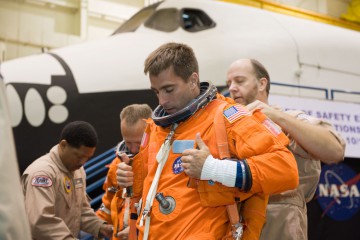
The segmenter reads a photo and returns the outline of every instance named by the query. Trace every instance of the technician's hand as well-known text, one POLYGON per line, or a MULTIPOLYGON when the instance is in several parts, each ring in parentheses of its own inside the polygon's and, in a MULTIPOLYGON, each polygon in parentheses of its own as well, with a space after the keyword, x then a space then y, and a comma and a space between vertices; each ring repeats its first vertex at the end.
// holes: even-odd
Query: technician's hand
POLYGON ((121 231, 117 233, 116 232, 116 237, 119 239, 123 240, 127 240, 128 239, 129 231, 129 227, 127 227, 121 231))
POLYGON ((210 154, 209 148, 206 145, 203 141, 200 136, 200 133, 198 133, 197 132, 195 141, 199 149, 190 149, 186 150, 182 153, 183 155, 181 159, 182 161, 182 167, 184 168, 184 172, 189 176, 193 178, 200 179, 201 173, 204 163, 206 159, 210 154))
POLYGON ((127 164, 131 161, 130 160, 129 158, 124 152, 121 156, 121 159, 124 161, 117 165, 117 172, 116 170, 117 180, 118 186, 125 188, 133 185, 134 178, 134 174, 132 171, 132 167, 127 164))
POLYGON ((280 117, 282 114, 282 112, 278 110, 275 109, 267 104, 260 101, 256 101, 246 106, 251 112, 253 112, 258 109, 274 122, 277 122, 280 117))
POLYGON ((99 232, 99 236, 109 238, 113 237, 112 236, 113 230, 113 226, 109 224, 104 223, 104 224, 101 225, 99 232))

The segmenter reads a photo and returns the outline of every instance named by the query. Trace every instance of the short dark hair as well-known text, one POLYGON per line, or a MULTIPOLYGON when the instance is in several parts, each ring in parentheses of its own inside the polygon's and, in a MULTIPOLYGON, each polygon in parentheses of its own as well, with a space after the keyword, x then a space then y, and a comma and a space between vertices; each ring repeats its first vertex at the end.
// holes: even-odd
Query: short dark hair
POLYGON ((262 78, 266 78, 268 80, 266 88, 267 95, 269 95, 270 87, 270 77, 268 72, 264 66, 264 65, 259 62, 259 61, 254 59, 250 59, 250 61, 252 65, 256 76, 259 81, 262 78))
POLYGON ((131 104, 122 109, 121 113, 120 114, 120 120, 125 122, 128 126, 132 126, 136 124, 138 121, 138 120, 151 118, 152 110, 148 104, 131 104))
POLYGON ((73 147, 78 148, 82 146, 91 147, 96 147, 96 146, 98 142, 98 138, 97 133, 95 129, 90 123, 83 121, 75 121, 68 123, 62 130, 60 140, 66 140, 69 145, 73 147))
POLYGON ((171 42, 162 45, 150 54, 145 61, 144 73, 146 74, 149 72, 150 75, 157 76, 163 71, 169 68, 169 67, 173 67, 174 73, 181 78, 186 81, 194 72, 198 73, 199 70, 198 63, 192 48, 184 44, 171 42))

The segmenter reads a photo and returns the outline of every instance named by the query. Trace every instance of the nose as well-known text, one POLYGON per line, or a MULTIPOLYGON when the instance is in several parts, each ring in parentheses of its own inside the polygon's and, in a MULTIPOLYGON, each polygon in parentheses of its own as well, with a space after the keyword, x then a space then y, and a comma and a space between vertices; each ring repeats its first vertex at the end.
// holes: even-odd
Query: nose
POLYGON ((139 151, 139 145, 137 144, 130 144, 130 146, 128 146, 129 149, 132 154, 137 154, 139 151))
POLYGON ((232 81, 229 86, 230 87, 228 87, 230 92, 236 92, 237 90, 237 88, 236 83, 235 85, 232 81))
POLYGON ((163 106, 164 107, 165 107, 168 101, 166 96, 164 96, 166 95, 160 92, 158 95, 159 105, 163 106))
POLYGON ((89 158, 85 157, 84 157, 80 159, 80 163, 82 166, 87 162, 89 158))

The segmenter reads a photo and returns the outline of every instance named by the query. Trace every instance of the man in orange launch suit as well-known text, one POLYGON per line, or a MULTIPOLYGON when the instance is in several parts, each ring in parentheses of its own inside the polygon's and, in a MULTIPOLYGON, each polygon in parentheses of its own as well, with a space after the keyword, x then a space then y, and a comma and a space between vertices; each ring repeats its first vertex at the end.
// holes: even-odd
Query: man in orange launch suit
MULTIPOLYGON (((132 159, 132 167, 123 163, 118 164, 117 177, 119 186, 124 187, 132 186, 134 197, 141 197, 141 201, 137 203, 138 217, 137 223, 138 239, 166 240, 175 239, 193 240, 240 239, 241 233, 241 225, 245 224, 243 240, 247 231, 251 231, 251 217, 247 221, 246 215, 259 215, 258 209, 254 203, 244 207, 244 220, 230 216, 235 212, 227 210, 237 201, 243 201, 252 196, 264 196, 259 198, 262 211, 260 215, 264 219, 268 194, 278 193, 287 190, 296 188, 298 184, 298 175, 295 159, 286 147, 288 139, 260 110, 251 114, 242 106, 218 94, 215 86, 208 82, 200 82, 197 60, 192 49, 185 44, 168 43, 161 46, 149 55, 145 62, 144 73, 149 73, 151 88, 158 97, 159 105, 154 111, 145 131, 139 153, 132 159), (191 163, 197 163, 207 169, 206 174, 195 175, 186 168, 191 163)), ((123 159, 126 163, 129 159, 124 155, 123 159)))
POLYGON ((130 194, 117 186, 116 174, 117 164, 121 163, 121 154, 125 154, 130 157, 138 153, 139 151, 141 141, 146 125, 145 119, 151 118, 152 109, 146 104, 131 104, 122 109, 120 116, 120 127, 123 140, 118 145, 116 149, 116 157, 109 166, 109 170, 103 188, 106 192, 102 198, 102 203, 96 214, 101 218, 114 226, 114 232, 113 239, 128 239, 129 225, 131 221, 131 215, 129 210, 130 194))

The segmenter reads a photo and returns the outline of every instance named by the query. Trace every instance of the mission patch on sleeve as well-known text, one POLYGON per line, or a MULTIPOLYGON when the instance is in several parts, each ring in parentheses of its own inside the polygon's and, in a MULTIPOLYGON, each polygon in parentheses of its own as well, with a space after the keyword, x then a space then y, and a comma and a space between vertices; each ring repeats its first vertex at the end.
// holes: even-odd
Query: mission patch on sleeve
POLYGON ((52 186, 52 182, 51 178, 50 178, 47 176, 35 176, 34 178, 33 176, 32 183, 30 183, 34 186, 41 187, 48 187, 52 186))

